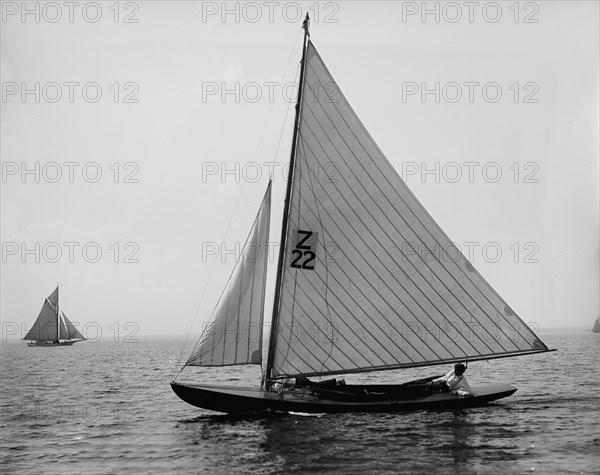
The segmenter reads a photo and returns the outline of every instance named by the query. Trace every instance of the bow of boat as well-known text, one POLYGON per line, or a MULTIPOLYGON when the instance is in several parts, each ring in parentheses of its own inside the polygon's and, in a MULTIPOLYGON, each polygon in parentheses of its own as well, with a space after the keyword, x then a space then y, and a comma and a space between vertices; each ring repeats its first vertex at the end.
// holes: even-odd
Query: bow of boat
POLYGON ((194 406, 219 412, 232 413, 250 413, 268 410, 269 406, 265 391, 258 388, 234 386, 203 385, 186 383, 171 382, 171 387, 180 399, 194 406))

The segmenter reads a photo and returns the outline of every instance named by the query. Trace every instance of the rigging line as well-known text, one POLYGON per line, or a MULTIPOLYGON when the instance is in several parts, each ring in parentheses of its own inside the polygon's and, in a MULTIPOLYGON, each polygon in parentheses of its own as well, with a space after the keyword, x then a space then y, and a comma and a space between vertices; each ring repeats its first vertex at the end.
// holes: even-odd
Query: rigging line
MULTIPOLYGON (((266 197, 266 193, 261 203, 259 211, 256 217, 240 254, 239 258, 241 258, 247 250, 248 245, 252 236, 257 226, 259 226, 259 219, 262 214, 266 197)), ((208 286, 208 282, 210 281, 218 259, 215 257, 209 278, 202 294, 200 303, 197 308, 191 325, 179 358, 178 363, 179 364, 189 337, 189 335, 194 324, 208 286)), ((213 319, 214 315, 223 297, 230 289, 229 284, 238 268, 239 260, 238 260, 231 273, 222 291, 209 319, 210 323, 213 319)), ((192 356, 196 350, 204 339, 204 336, 210 327, 206 326, 191 353, 192 356)), ((178 375, 184 370, 185 364, 177 374, 178 375)), ((214 347, 212 349, 214 352, 214 347)))
MULTIPOLYGON (((278 157, 281 143, 283 135, 285 130, 290 109, 291 109, 292 101, 288 101, 288 106, 286 110, 286 113, 282 127, 275 155, 275 163, 279 163, 278 157)), ((296 77, 298 77, 299 71, 302 65, 299 62, 296 73, 296 77)), ((274 166, 271 171, 271 179, 273 179, 274 166)))
MULTIPOLYGON (((264 126, 256 148, 253 156, 252 161, 254 161, 257 155, 265 133, 266 131, 276 104, 276 101, 273 101, 266 121, 264 126)), ((295 51, 299 40, 301 36, 301 32, 299 32, 289 57, 285 68, 282 76, 282 80, 285 79, 295 51)), ((273 180, 273 174, 274 170, 272 168, 270 174, 270 179, 273 180)), ((286 113, 286 120, 287 118, 287 111, 286 113)), ((285 119, 284 122, 285 125, 285 119)), ((280 140, 281 143, 281 137, 280 140)))
MULTIPOLYGON (((210 271, 209 276, 204 287, 200 300, 194 314, 194 317, 188 331, 184 344, 182 348, 175 367, 173 373, 172 381, 175 381, 176 377, 182 372, 186 365, 182 365, 178 373, 177 368, 180 366, 181 360, 189 339, 192 329, 193 328, 199 311, 204 299, 208 286, 212 279, 212 277, 219 257, 215 256, 212 267, 210 271)), ((193 348, 191 355, 195 351, 197 344, 193 348)), ((213 311, 209 320, 211 319, 214 314, 214 309, 213 311)), ((203 332, 198 342, 202 339, 203 332)), ((221 242, 225 242, 224 240, 221 242)))
MULTIPOLYGON (((205 285, 198 305, 195 312, 194 317, 190 326, 173 374, 177 371, 177 367, 179 366, 193 327, 197 317, 200 308, 204 300, 205 295, 216 266, 217 259, 216 257, 205 285)), ((245 183, 244 181, 237 198, 235 205, 223 237, 222 242, 225 242, 228 233, 242 196, 245 183)), ((256 157, 275 106, 275 102, 274 100, 264 126, 252 159, 253 162, 256 157)), ((282 77, 285 78, 300 37, 303 35, 299 32, 289 57, 288 61, 282 77)), ((278 153, 282 135, 283 135, 283 128, 280 136, 276 154, 278 153)), ((183 371, 185 364, 179 371, 173 380, 183 371)), ((289 108, 289 103, 288 105, 284 125, 287 119, 289 108)), ((202 335, 194 348, 193 352, 202 338, 202 335)), ((272 180, 273 169, 270 178, 272 180)), ((211 317, 214 315, 214 309, 211 317)))
MULTIPOLYGON (((252 157, 251 162, 255 162, 261 144, 266 131, 273 111, 276 103, 274 100, 273 102, 266 121, 254 153, 252 157)), ((286 75, 299 39, 302 34, 298 33, 295 44, 289 57, 288 62, 284 71, 282 78, 285 78, 286 75)), ((233 214, 236 212, 241 198, 246 181, 244 179, 233 211, 233 214)), ((281 138, 283 134, 283 128, 280 135, 279 142, 277 149, 276 156, 279 149, 279 145, 281 142, 281 138)), ((232 215, 227 228, 226 233, 228 232, 230 226, 233 219, 232 215)), ((288 104, 288 108, 286 112, 286 116, 284 122, 284 127, 286 122, 289 109, 289 102, 288 104)), ((270 180, 273 180, 273 175, 274 169, 271 169, 270 180)))
MULTIPOLYGON (((211 281, 217 263, 219 259, 215 255, 210 273, 205 285, 198 305, 195 311, 193 319, 188 332, 174 371, 174 375, 179 365, 193 327, 197 318, 198 313, 205 297, 208 286, 211 281)), ((225 286, 222 291, 209 319, 211 321, 222 297, 228 289, 228 285, 237 268, 237 263, 236 263, 225 286)), ((235 214, 235 209, 231 216, 222 240, 224 243, 235 214)), ((207 325, 202 333, 191 353, 192 355, 201 341, 208 327, 207 325)), ((240 203, 241 193, 238 197, 235 207, 240 203)), ((186 365, 183 365, 177 374, 177 376, 182 372, 186 365)), ((253 226, 250 233, 252 233, 254 226, 253 226)), ((243 253, 245 246, 242 252, 243 253)))
MULTIPOLYGON (((285 78, 297 47, 298 42, 303 32, 299 30, 293 47, 289 57, 288 62, 284 71, 282 78, 285 78)), ((275 160, 277 164, 278 162, 277 158, 285 126, 289 112, 291 101, 288 101, 288 105, 282 128, 280 135, 278 144, 275 155, 275 160)), ((274 109, 276 101, 273 102, 269 116, 270 119, 271 114, 274 109)), ((271 169, 270 177, 271 181, 273 178, 274 168, 271 169)), ((294 77, 298 77, 298 69, 297 69, 296 73, 294 77)), ((298 68, 301 67, 298 64, 298 68)))

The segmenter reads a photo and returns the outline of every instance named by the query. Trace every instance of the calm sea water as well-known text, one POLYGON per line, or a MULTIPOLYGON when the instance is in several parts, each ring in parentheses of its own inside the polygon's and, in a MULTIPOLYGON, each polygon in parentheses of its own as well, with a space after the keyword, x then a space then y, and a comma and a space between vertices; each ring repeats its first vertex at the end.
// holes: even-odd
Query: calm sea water
MULTIPOLYGON (((184 342, 175 341, 142 341, 135 343, 81 342, 70 348, 30 348, 21 343, 2 343, 1 383, 2 403, 0 473, 86 474, 91 473, 303 473, 320 471, 342 473, 545 473, 600 473, 600 336, 589 333, 541 336, 545 342, 559 352, 470 364, 467 374, 471 383, 497 381, 512 383, 520 389, 514 396, 482 408, 452 411, 426 411, 392 414, 310 415, 293 414, 251 418, 236 418, 197 409, 178 399, 168 385, 184 342)), ((226 384, 254 385, 261 375, 257 367, 242 370, 233 367, 218 374, 193 368, 184 372, 185 379, 209 380, 214 377, 226 384)), ((397 371, 346 378, 350 381, 398 382, 440 372, 440 367, 421 370, 397 371)))

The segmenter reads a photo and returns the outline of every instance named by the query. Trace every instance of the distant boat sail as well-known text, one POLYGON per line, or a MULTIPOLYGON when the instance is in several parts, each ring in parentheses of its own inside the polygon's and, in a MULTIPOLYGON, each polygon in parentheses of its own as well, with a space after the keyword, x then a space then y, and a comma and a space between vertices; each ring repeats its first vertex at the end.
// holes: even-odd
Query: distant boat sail
POLYGON ((22 340, 28 341, 28 346, 70 346, 75 342, 85 340, 83 336, 66 316, 59 308, 59 289, 58 286, 50 296, 46 298, 42 308, 34 324, 31 329, 22 340))
MULTIPOLYGON (((464 398, 447 394, 428 394, 424 385, 433 377, 398 385, 341 385, 336 382, 312 383, 306 378, 506 357, 550 351, 465 258, 418 201, 377 146, 349 104, 309 38, 307 14, 296 118, 288 179, 267 362, 261 389, 203 385, 172 382, 173 391, 190 404, 223 412, 245 412, 263 410, 317 412, 386 411, 428 407, 466 407, 511 395, 517 388, 501 383, 473 386, 473 397, 464 398), (295 384, 286 382, 295 377, 295 384)), ((237 267, 214 313, 212 330, 204 334, 185 365, 202 366, 261 363, 262 317, 266 279, 266 262, 244 259, 237 267), (257 322, 256 340, 251 341, 248 335, 251 322, 257 322)), ((267 245, 271 182, 243 252, 251 244, 260 248, 267 245)))

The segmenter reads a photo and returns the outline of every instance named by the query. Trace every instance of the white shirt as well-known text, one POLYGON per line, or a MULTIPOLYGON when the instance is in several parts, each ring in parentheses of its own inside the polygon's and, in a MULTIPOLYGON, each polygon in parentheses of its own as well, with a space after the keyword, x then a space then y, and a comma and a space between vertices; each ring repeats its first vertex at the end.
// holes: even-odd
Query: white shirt
POLYGON ((447 374, 440 378, 435 379, 434 382, 445 382, 451 391, 455 391, 459 394, 472 394, 472 390, 468 383, 466 378, 464 374, 459 376, 455 376, 453 369, 447 374))

